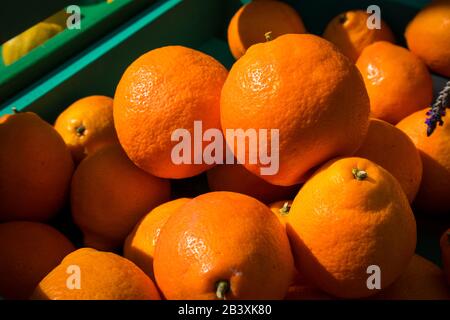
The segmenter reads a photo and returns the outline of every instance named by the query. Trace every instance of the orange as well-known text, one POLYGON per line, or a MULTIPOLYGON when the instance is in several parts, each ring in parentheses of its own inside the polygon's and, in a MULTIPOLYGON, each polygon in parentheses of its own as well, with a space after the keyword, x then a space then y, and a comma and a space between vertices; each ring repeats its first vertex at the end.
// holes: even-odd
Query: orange
POLYGON ((157 284, 166 299, 282 299, 286 293, 294 272, 293 260, 285 230, 270 210, 263 204, 255 199, 245 195, 229 192, 212 192, 198 196, 187 203, 170 217, 162 229, 156 247, 154 259, 154 270, 157 284))
POLYGON ((60 114, 55 123, 55 128, 61 135, 72 153, 75 162, 80 162, 84 157, 109 144, 118 143, 118 141, 114 126, 113 117, 113 100, 105 96, 89 96, 76 101, 60 114))
POLYGON ((72 182, 71 197, 71 206, 74 222, 79 226, 83 233, 85 245, 101 250, 111 250, 122 246, 126 236, 130 233, 137 222, 148 212, 153 208, 169 199, 170 195, 170 185, 169 181, 152 176, 134 165, 119 146, 113 145, 100 150, 82 161, 75 172, 72 182))
POLYGON ((330 300, 335 298, 331 296, 312 285, 305 279, 301 276, 297 276, 293 284, 289 287, 286 295, 284 300, 330 300))
POLYGON ((450 26, 449 22, 450 18, 450 1, 446 0, 435 0, 418 13, 416 17, 410 22, 406 29, 405 35, 409 49, 426 63, 431 70, 447 77, 450 77, 450 26))
POLYGON ((429 109, 424 109, 407 117, 400 122, 397 127, 406 133, 412 140, 421 154, 423 169, 422 181, 414 203, 417 208, 422 211, 434 214, 448 214, 450 211, 450 201, 449 197, 450 191, 450 155, 449 151, 450 139, 450 116, 447 114, 443 119, 444 123, 443 126, 438 126, 431 136, 427 138, 427 127, 425 123, 426 114, 429 109))
POLYGON ((224 164, 222 165, 218 165, 207 171, 208 184, 211 191, 230 191, 245 194, 255 198, 267 204, 277 200, 293 197, 300 187, 297 185, 284 187, 271 184, 262 179, 258 176, 250 172, 241 164, 224 164))
POLYGON ((356 64, 358 68, 363 76, 370 99, 371 111, 372 116, 386 121, 390 123, 395 124, 408 115, 418 110, 422 109, 431 105, 433 96, 433 89, 431 76, 425 64, 417 57, 406 49, 384 41, 380 41, 367 46, 363 51, 356 64))
MULTIPOLYGON (((366 90, 360 74, 356 68, 334 45, 317 36, 302 34, 287 34, 268 42, 254 45, 234 64, 224 85, 221 97, 221 122, 223 130, 231 129, 256 130, 262 136, 260 129, 268 129, 267 136, 268 151, 274 149, 279 155, 279 170, 273 175, 261 175, 261 169, 268 166, 258 160, 256 164, 249 162, 249 154, 261 154, 260 150, 249 150, 249 143, 246 143, 244 164, 247 169, 270 183, 285 186, 297 184, 304 181, 315 167, 335 156, 351 154, 357 150, 362 142, 368 128, 369 102, 366 90), (276 138, 276 131, 269 130, 279 130, 279 149, 275 139, 272 147, 272 133, 276 138)), ((227 144, 233 143, 233 136, 228 135, 227 144)), ((240 156, 233 150, 238 160, 240 156)))
MULTIPOLYGON (((213 166, 202 161, 193 161, 202 158, 203 148, 194 148, 194 143, 189 139, 191 155, 182 155, 190 159, 182 163, 174 162, 172 158, 172 149, 181 142, 182 136, 177 138, 177 133, 189 133, 192 138, 194 134, 194 121, 201 121, 202 131, 212 128, 220 128, 219 111, 220 93, 228 71, 217 61, 213 58, 196 50, 180 46, 168 46, 153 50, 141 56, 128 67, 118 84, 114 98, 114 122, 120 142, 131 160, 140 168, 156 176, 166 178, 184 178, 197 175, 213 166)), ((204 142, 203 147, 210 143, 204 142)))
POLYGON ((126 239, 124 246, 124 257, 134 262, 139 267, 152 279, 154 279, 153 264, 154 252, 161 230, 171 215, 180 210, 182 206, 191 200, 187 198, 180 198, 175 200, 164 203, 150 211, 140 222, 138 222, 133 230, 126 239))
POLYGON ((46 276, 39 284, 36 288, 31 298, 34 300, 159 300, 160 298, 157 290, 152 280, 145 275, 146 274, 130 261, 118 255, 107 252, 103 252, 90 248, 82 248, 66 256, 63 261, 46 276))
POLYGON ((247 49, 254 44, 266 41, 266 34, 270 32, 270 37, 274 39, 279 36, 285 34, 290 34, 307 33, 301 18, 295 10, 287 4, 279 1, 267 0, 262 1, 253 1, 244 5, 235 13, 230 22, 228 28, 228 42, 231 53, 237 59, 244 55, 247 49))
POLYGON ((381 287, 385 288, 398 278, 405 269, 414 253, 416 242, 416 227, 415 220, 407 199, 399 183, 388 171, 368 160, 354 157, 331 160, 315 173, 311 179, 307 181, 295 198, 290 211, 287 229, 293 251, 297 269, 314 285, 325 292, 341 298, 358 298, 374 294, 377 290, 370 290, 367 285, 368 278, 373 272, 368 273, 368 266, 377 265, 381 271, 381 287))
POLYGON ((447 283, 450 287, 450 227, 448 230, 444 232, 440 239, 441 255, 443 265, 447 283))
POLYGON ((55 229, 47 225, 35 222, 9 222, 0 224, 0 255, 1 259, 0 268, 0 296, 6 299, 28 299, 35 287, 43 277, 62 261, 64 257, 75 249, 68 239, 55 229))
POLYGON ((400 183, 410 203, 414 200, 420 185, 422 174, 422 164, 419 152, 409 137, 403 132, 394 126, 384 121, 376 119, 370 119, 369 130, 361 147, 355 154, 355 156, 368 159, 381 166, 392 174, 400 183))
POLYGON ((354 62, 357 60, 364 48, 373 43, 379 41, 395 42, 395 38, 389 26, 383 21, 381 21, 380 29, 374 28, 369 30, 367 23, 370 22, 370 15, 364 11, 360 10, 351 10, 338 15, 329 22, 324 32, 323 37, 338 46, 341 51, 354 62))
POLYGON ((288 221, 289 214, 292 204, 292 200, 281 200, 283 201, 278 201, 273 203, 269 205, 270 210, 277 216, 280 222, 284 225, 286 225, 288 221))
POLYGON ((398 280, 373 298, 375 299, 392 300, 450 300, 450 290, 446 285, 444 281, 444 277, 441 269, 433 263, 418 255, 414 255, 407 268, 398 280))
POLYGON ((0 118, 0 192, 1 196, 0 207, 0 221, 23 220, 44 221, 55 215, 63 205, 66 199, 73 170, 73 163, 70 153, 61 137, 53 127, 33 113, 26 112, 12 115, 7 115, 0 118))

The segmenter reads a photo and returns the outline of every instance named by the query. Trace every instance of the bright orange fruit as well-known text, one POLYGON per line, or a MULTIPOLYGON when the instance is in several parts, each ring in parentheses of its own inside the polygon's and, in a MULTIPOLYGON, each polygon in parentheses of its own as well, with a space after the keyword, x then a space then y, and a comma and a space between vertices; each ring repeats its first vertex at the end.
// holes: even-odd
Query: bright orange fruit
MULTIPOLYGON (((199 156, 202 160, 203 148, 197 151, 191 139, 191 163, 175 164, 172 158, 172 149, 180 142, 172 140, 172 134, 178 129, 185 129, 194 137, 194 121, 201 121, 203 131, 212 128, 220 128, 219 106, 221 89, 227 75, 227 70, 215 59, 201 52, 181 46, 167 46, 150 51, 140 57, 129 66, 123 75, 117 87, 114 98, 114 122, 120 142, 130 159, 139 167, 157 177, 170 178, 184 178, 196 175, 212 167, 203 161, 199 164, 195 164, 194 160, 199 156)), ((204 142, 203 147, 210 143, 204 142)))
POLYGON ((121 247, 126 237, 132 230, 138 221, 153 208, 169 199, 170 195, 170 181, 155 177, 136 167, 127 157, 124 151, 116 144, 100 150, 82 161, 75 172, 72 182, 71 195, 71 206, 74 222, 79 226, 83 233, 85 245, 101 250, 112 250, 121 247))
POLYGON ((399 277, 407 266, 414 253, 416 244, 416 225, 414 216, 407 199, 399 183, 388 171, 368 160, 354 157, 331 160, 320 169, 304 185, 294 200, 289 215, 287 230, 298 271, 320 289, 335 296, 345 298, 358 298, 372 295, 377 292, 368 288, 369 266, 376 265, 381 269, 381 288, 387 287, 399 277))
POLYGON ((133 230, 128 236, 124 245, 124 257, 132 261, 144 271, 152 280, 154 279, 153 264, 154 252, 161 230, 171 215, 180 210, 182 206, 191 200, 187 198, 180 198, 160 205, 152 210, 139 222, 138 222, 133 230))
POLYGON ((380 28, 368 28, 368 24, 369 14, 362 10, 350 10, 339 15, 332 19, 328 24, 324 32, 323 37, 333 43, 348 57, 354 62, 356 61, 365 47, 377 41, 382 41, 395 42, 395 38, 389 26, 382 20, 380 28))
POLYGON ((141 270, 130 261, 114 253, 98 251, 90 248, 82 248, 66 256, 63 261, 46 276, 39 284, 36 288, 31 298, 34 300, 159 300, 160 296, 152 280, 141 270))
MULTIPOLYGON (((256 130, 264 129, 279 130, 279 148, 274 147, 274 151, 279 151, 279 169, 276 174, 262 175, 260 169, 267 166, 259 161, 255 164, 249 162, 249 153, 258 154, 267 150, 249 150, 249 143, 246 144, 244 165, 250 171, 273 184, 287 186, 304 182, 315 167, 335 156, 351 154, 357 150, 362 142, 367 131, 369 118, 369 99, 360 74, 355 66, 331 43, 317 36, 302 34, 287 34, 268 42, 254 45, 233 66, 223 88, 221 98, 221 122, 223 130, 231 129, 256 130)), ((272 132, 267 132, 268 152, 272 147, 272 132)), ((227 144, 233 143, 233 137, 228 137, 227 144)))
POLYGON ((275 216, 265 205, 253 198, 241 194, 229 192, 210 192, 192 199, 170 217, 162 229, 156 247, 154 259, 154 270, 157 284, 166 299, 283 299, 294 274, 293 261, 286 232, 275 216))
POLYGON ((409 49, 426 63, 430 69, 444 76, 450 77, 450 26, 449 22, 450 18, 450 1, 446 0, 435 0, 419 12, 415 18, 410 22, 406 29, 405 36, 409 49))
POLYGON ((438 126, 431 136, 427 138, 427 125, 425 124, 426 114, 429 109, 428 108, 418 111, 402 120, 397 127, 408 135, 414 143, 419 151, 422 159, 423 171, 421 184, 414 203, 417 208, 422 211, 431 214, 448 214, 450 211, 450 200, 448 195, 450 194, 450 154, 449 150, 450 140, 450 116, 447 114, 443 119, 444 123, 443 126, 438 126))
POLYGON ((363 76, 370 99, 371 111, 372 116, 386 121, 390 123, 395 124, 408 115, 431 105, 433 96, 433 86, 431 76, 425 64, 416 56, 405 48, 393 44, 385 41, 380 41, 370 45, 365 48, 356 63, 357 66, 363 76))
POLYGON ((78 163, 87 155, 91 154, 103 147, 112 144, 118 143, 118 141, 114 126, 113 115, 113 101, 110 97, 102 96, 90 96, 78 100, 72 104, 59 115, 55 123, 55 128, 61 135, 72 153, 74 160, 78 163))
POLYGON ((410 202, 413 201, 419 188, 422 176, 422 162, 419 152, 409 137, 399 129, 392 125, 384 121, 376 119, 371 119, 368 132, 363 143, 358 151, 356 151, 355 156, 368 159, 378 164, 391 173, 400 183, 410 202))
POLYGON ((279 1, 267 0, 261 1, 253 1, 244 5, 235 13, 230 22, 228 28, 228 42, 231 53, 237 59, 244 55, 247 49, 254 44, 266 41, 266 37, 270 32, 270 37, 274 39, 279 36, 284 34, 307 33, 301 18, 295 10, 287 4, 279 1))

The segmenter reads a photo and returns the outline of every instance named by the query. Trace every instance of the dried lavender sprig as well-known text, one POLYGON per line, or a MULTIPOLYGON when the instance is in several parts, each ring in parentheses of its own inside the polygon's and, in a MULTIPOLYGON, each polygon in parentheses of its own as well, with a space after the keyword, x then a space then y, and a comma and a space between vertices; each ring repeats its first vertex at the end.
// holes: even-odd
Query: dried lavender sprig
POLYGON ((446 108, 450 106, 450 81, 448 81, 443 89, 439 94, 435 102, 431 108, 426 114, 428 117, 425 122, 427 125, 427 136, 429 136, 433 133, 439 123, 441 127, 443 124, 443 118, 446 114, 446 108))

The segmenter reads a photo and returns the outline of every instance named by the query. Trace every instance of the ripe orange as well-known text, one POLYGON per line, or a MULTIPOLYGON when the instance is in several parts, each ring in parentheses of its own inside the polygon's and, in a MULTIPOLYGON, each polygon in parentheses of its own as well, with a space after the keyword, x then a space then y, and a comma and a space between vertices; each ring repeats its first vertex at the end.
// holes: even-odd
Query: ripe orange
POLYGON ((447 284, 450 285, 450 227, 448 230, 444 232, 440 239, 441 255, 444 271, 446 278, 447 284))
POLYGON ((385 288, 398 278, 405 269, 414 253, 416 244, 416 227, 415 220, 407 199, 397 180, 383 168, 368 160, 356 157, 331 160, 320 169, 304 185, 294 200, 290 211, 287 229, 293 251, 297 269, 317 287, 330 294, 344 298, 357 298, 372 295, 377 290, 370 290, 367 285, 369 265, 377 265, 381 270, 381 287, 385 288))
POLYGON ((133 231, 127 236, 124 246, 124 257, 132 261, 146 273, 152 280, 154 279, 153 264, 154 252, 161 230, 171 215, 180 210, 182 206, 191 200, 187 198, 180 198, 175 200, 164 203, 150 211, 141 221, 137 223, 133 231))
POLYGON ((292 204, 292 200, 281 200, 283 201, 278 201, 273 203, 269 205, 270 210, 277 216, 280 222, 284 225, 286 225, 288 221, 289 214, 292 204))
POLYGON ((369 130, 361 147, 355 154, 355 156, 368 159, 381 166, 392 174, 400 183, 410 203, 414 200, 420 185, 422 174, 422 164, 419 152, 409 137, 403 132, 394 126, 384 121, 376 119, 370 119, 369 130))
POLYGON ((325 30, 323 37, 333 43, 348 57, 354 62, 357 60, 364 48, 373 43, 379 41, 395 42, 395 38, 389 26, 383 21, 381 21, 381 29, 376 29, 378 28, 369 29, 367 23, 370 16, 367 12, 360 10, 352 10, 343 13, 337 16, 330 21, 325 30))
POLYGON ((433 89, 431 76, 425 64, 417 57, 406 49, 384 41, 380 41, 366 47, 363 51, 356 64, 363 76, 370 99, 371 111, 372 116, 386 121, 390 123, 395 124, 405 117, 414 112, 424 108, 430 106, 433 96, 433 89))
POLYGON ((450 290, 446 285, 444 281, 444 277, 441 269, 430 261, 418 255, 414 255, 407 268, 398 280, 374 297, 375 299, 392 300, 450 300, 450 290))
POLYGON ((47 225, 35 222, 8 222, 0 224, 0 296, 7 299, 28 299, 35 287, 43 277, 62 261, 64 257, 75 249, 68 239, 55 229, 47 225))
POLYGON ((170 217, 162 229, 156 247, 154 259, 154 270, 157 284, 164 296, 169 299, 282 299, 286 293, 294 272, 293 260, 285 230, 274 215, 265 205, 253 198, 241 194, 229 192, 212 192, 198 196, 187 203, 170 217))
POLYGON ((72 182, 71 197, 71 206, 74 222, 79 226, 83 233, 85 245, 101 250, 111 250, 122 246, 126 237, 141 218, 153 208, 169 199, 170 195, 170 181, 154 177, 135 166, 118 145, 112 145, 100 150, 82 161, 75 172, 72 182))
POLYGON ((66 256, 63 261, 44 278, 36 288, 31 298, 34 300, 159 300, 160 298, 157 290, 152 280, 145 275, 146 274, 130 261, 118 255, 112 253, 99 251, 89 248, 82 248, 66 256))
MULTIPOLYGON (((317 36, 302 34, 287 34, 269 42, 253 45, 233 66, 223 88, 221 98, 221 122, 223 130, 230 129, 279 129, 279 169, 275 175, 261 175, 260 168, 266 166, 259 162, 255 164, 245 161, 245 167, 272 184, 287 186, 303 182, 314 168, 334 156, 351 154, 358 149, 367 131, 369 112, 369 100, 360 74, 356 68, 334 45, 317 36)), ((272 145, 271 134, 268 134, 267 143, 270 149, 272 145)), ((245 151, 247 160, 250 152, 247 142, 245 151)), ((233 143, 233 138, 228 137, 227 144, 233 143)), ((259 154, 259 150, 252 150, 254 154, 259 154)))
POLYGON ((446 0, 435 0, 418 13, 416 17, 408 24, 405 35, 409 49, 426 63, 430 69, 449 78, 450 76, 450 26, 449 22, 450 18, 450 1, 446 0))
MULTIPOLYGON (((191 140, 191 164, 174 164, 171 156, 173 147, 180 142, 172 140, 172 135, 176 129, 186 129, 192 137, 194 133, 194 121, 201 121, 203 131, 212 128, 220 128, 219 111, 220 93, 228 71, 218 62, 214 58, 195 50, 180 46, 168 46, 153 50, 143 55, 132 63, 124 73, 117 87, 114 99, 114 122, 120 142, 131 160, 140 168, 156 176, 166 178, 183 178, 197 175, 213 166, 203 163, 194 165, 194 158, 202 158, 203 150, 197 150, 191 140)), ((203 147, 210 143, 203 142, 203 147)))
POLYGON ((269 183, 249 171, 242 164, 225 164, 221 165, 218 165, 207 171, 208 184, 211 191, 230 191, 245 194, 255 198, 267 204, 277 200, 293 197, 300 187, 298 185, 290 186, 278 186, 269 183))
POLYGON ((270 35, 273 39, 281 35, 286 34, 307 33, 301 18, 295 10, 287 4, 279 1, 266 0, 264 1, 253 1, 244 5, 235 13, 230 22, 228 28, 228 42, 232 55, 237 59, 244 55, 247 49, 254 44, 266 41, 266 34, 270 31, 270 35))
POLYGON ((73 170, 73 162, 69 152, 63 140, 53 127, 33 113, 26 112, 12 115, 7 115, 0 118, 0 192, 1 196, 0 207, 0 221, 25 220, 42 221, 47 220, 58 212, 65 202, 73 170))
POLYGON ((449 151, 450 139, 450 117, 448 114, 443 118, 444 122, 443 126, 438 126, 433 134, 427 138, 427 127, 425 123, 426 114, 429 109, 423 109, 407 117, 400 122, 397 127, 406 133, 412 140, 420 152, 422 160, 423 168, 422 181, 414 203, 419 210, 433 214, 448 214, 450 211, 450 201, 449 197, 450 191, 450 155, 449 151))
POLYGON ((118 141, 114 126, 113 117, 113 100, 105 96, 89 96, 76 101, 59 115, 55 123, 55 128, 61 135, 72 153, 75 162, 80 162, 84 157, 109 144, 118 143, 118 141))

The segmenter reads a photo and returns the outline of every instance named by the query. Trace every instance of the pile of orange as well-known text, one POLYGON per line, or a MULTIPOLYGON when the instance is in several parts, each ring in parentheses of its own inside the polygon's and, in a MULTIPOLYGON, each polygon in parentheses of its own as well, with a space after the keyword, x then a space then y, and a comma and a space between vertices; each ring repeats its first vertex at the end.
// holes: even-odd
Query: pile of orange
POLYGON ((278 299, 450 299, 450 225, 443 226, 439 236, 443 268, 416 254, 418 213, 432 219, 450 214, 450 115, 428 136, 425 121, 434 98, 430 70, 449 77, 450 53, 450 24, 450 2, 438 0, 419 13, 405 30, 409 50, 396 45, 392 31, 383 20, 380 30, 369 30, 365 23, 369 15, 359 10, 344 12, 329 23, 323 37, 307 34, 300 15, 286 3, 270 0, 258 0, 243 6, 230 21, 228 32, 230 50, 237 60, 229 71, 210 55, 182 46, 167 46, 145 53, 124 70, 113 97, 89 96, 74 102, 57 117, 54 127, 32 112, 16 112, 0 119, 0 296, 7 299, 278 299), (54 217, 65 219, 80 232, 81 238, 59 226, 54 217), (180 195, 180 185, 190 189, 194 180, 206 186, 180 195), (268 132, 263 143, 250 144, 253 130, 261 140, 261 132, 268 132), (430 19, 440 22, 428 34, 430 19), (203 139, 195 143, 199 122, 203 139), (226 133, 244 131, 244 139, 226 133), (234 164, 225 162, 230 151, 234 164), (269 165, 275 165, 275 171, 269 173, 269 165))

